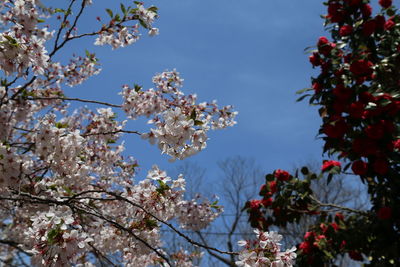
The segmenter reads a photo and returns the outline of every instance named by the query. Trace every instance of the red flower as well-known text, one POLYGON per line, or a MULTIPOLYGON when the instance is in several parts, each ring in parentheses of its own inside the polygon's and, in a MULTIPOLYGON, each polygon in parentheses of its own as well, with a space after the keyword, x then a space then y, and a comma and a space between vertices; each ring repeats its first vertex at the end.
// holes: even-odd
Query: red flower
POLYGON ((342 240, 342 241, 340 245, 340 249, 344 249, 346 245, 347 241, 346 243, 346 240, 342 240))
POLYGON ((335 222, 333 222, 330 224, 335 231, 338 231, 340 229, 339 225, 335 222))
POLYGON ((370 21, 366 21, 363 25, 363 29, 362 27, 363 34, 366 36, 369 36, 373 34, 375 31, 377 27, 376 26, 376 21, 374 20, 368 20, 370 21))
POLYGON ((331 44, 326 37, 320 37, 317 44, 319 52, 324 55, 326 56, 330 53, 332 49, 335 45, 336 44, 331 44))
POLYGON ((358 119, 362 118, 363 112, 364 114, 365 104, 363 103, 358 101, 351 104, 349 110, 349 115, 353 118, 358 118, 358 119))
POLYGON ((400 139, 393 141, 394 150, 395 149, 400 150, 400 139))
POLYGON ((346 36, 351 34, 353 30, 353 27, 350 25, 345 25, 341 27, 339 31, 340 36, 346 36))
POLYGON ((350 258, 356 261, 362 261, 363 259, 362 254, 360 252, 356 251, 352 250, 354 251, 349 251, 348 253, 350 258))
POLYGON ((313 66, 318 66, 322 64, 322 61, 319 54, 316 52, 314 52, 309 58, 310 61, 313 66))
POLYGON ((385 21, 385 17, 381 15, 377 15, 375 18, 376 24, 376 28, 380 30, 383 30, 384 29, 385 21))
POLYGON ((261 200, 253 200, 249 201, 250 210, 251 209, 259 209, 261 204, 261 200))
POLYGON ((299 249, 302 250, 303 253, 306 254, 310 254, 312 251, 312 247, 311 243, 307 242, 303 242, 299 244, 299 249))
POLYGON ((327 161, 327 160, 323 162, 322 168, 321 168, 323 172, 328 170, 335 166, 341 167, 341 163, 337 161, 331 160, 327 161))
POLYGON ((384 28, 385 30, 389 30, 393 28, 395 26, 395 22, 391 19, 389 19, 389 21, 388 19, 384 25, 384 28))
POLYGON ((391 6, 392 4, 392 0, 379 0, 379 3, 383 8, 387 8, 391 6))
POLYGON ((364 4, 361 8, 362 15, 365 17, 370 17, 372 13, 372 7, 368 4, 364 4))
POLYGON ((376 160, 375 161, 373 165, 373 168, 375 172, 381 175, 385 175, 388 171, 389 169, 389 165, 386 159, 379 158, 376 160))
POLYGON ((341 4, 337 3, 330 3, 328 7, 328 13, 327 17, 332 21, 330 22, 339 22, 343 21, 345 14, 344 10, 342 9, 343 7, 341 4))
POLYGON ((389 207, 383 207, 379 209, 377 213, 378 218, 382 220, 386 220, 391 218, 392 216, 392 209, 389 207))
POLYGON ((338 98, 340 99, 338 100, 344 101, 348 100, 351 96, 352 94, 352 90, 350 88, 346 87, 342 84, 338 84, 333 90, 333 94, 338 98))
POLYGON ((367 172, 368 168, 367 163, 361 160, 356 160, 358 161, 354 161, 352 165, 352 170, 354 174, 359 175, 365 175, 367 172))
POLYGON ((315 238, 315 233, 313 232, 306 232, 304 236, 304 239, 307 240, 313 239, 312 240, 315 238))
POLYGON ((369 125, 365 130, 366 135, 370 138, 373 139, 380 139, 384 136, 385 132, 385 131, 384 127, 382 123, 376 123, 378 124, 369 125))
POLYGON ((342 120, 337 120, 339 121, 335 121, 332 125, 332 123, 325 124, 323 128, 323 131, 328 137, 333 138, 341 138, 347 132, 348 126, 346 122, 342 120))
POLYGON ((276 181, 271 181, 268 183, 270 192, 273 194, 277 191, 277 185, 276 181))
POLYGON ((337 218, 339 220, 343 221, 344 219, 344 217, 342 213, 338 212, 335 214, 335 218, 337 218))
POLYGON ((312 88, 314 89, 315 93, 317 93, 321 92, 322 88, 321 84, 320 84, 316 82, 312 84, 312 88))
POLYGON ((288 181, 290 177, 290 174, 286 171, 279 169, 277 170, 275 170, 274 174, 275 178, 276 178, 281 181, 288 181))
POLYGON ((268 207, 268 206, 272 205, 273 201, 273 199, 271 198, 265 198, 267 199, 263 199, 262 202, 261 202, 264 207, 268 207))
POLYGON ((374 97, 371 93, 367 92, 364 92, 360 93, 360 100, 364 103, 366 104, 370 102, 374 102, 376 101, 376 97, 374 97))
POLYGON ((357 153, 361 156, 365 156, 376 155, 378 152, 379 151, 378 146, 374 140, 363 138, 357 138, 355 139, 354 140, 352 146, 353 151, 357 153))
POLYGON ((351 7, 357 6, 361 4, 362 0, 347 0, 347 1, 351 7))
POLYGON ((368 76, 372 74, 373 70, 372 71, 373 64, 371 61, 363 60, 356 60, 358 61, 354 61, 350 66, 350 70, 354 75, 359 76, 368 76))
POLYGON ((328 226, 323 223, 321 223, 320 226, 320 228, 324 234, 328 229, 328 226))

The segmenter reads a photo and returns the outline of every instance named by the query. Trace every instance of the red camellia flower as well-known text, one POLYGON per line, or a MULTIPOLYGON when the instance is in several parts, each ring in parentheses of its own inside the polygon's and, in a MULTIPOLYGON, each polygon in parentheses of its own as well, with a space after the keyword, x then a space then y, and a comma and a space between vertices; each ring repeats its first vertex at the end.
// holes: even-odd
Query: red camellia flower
POLYGON ((369 125, 365 130, 366 135, 370 138, 373 139, 380 139, 384 136, 385 132, 384 125, 381 123, 376 123, 378 124, 369 125))
POLYGON ((321 92, 322 88, 321 84, 320 84, 316 82, 312 84, 312 88, 314 89, 315 93, 317 93, 321 92))
POLYGON ((351 63, 350 68, 350 70, 354 75, 359 76, 368 76, 372 74, 373 70, 372 71, 373 64, 371 61, 363 60, 358 60, 351 63))
POLYGON ((400 150, 400 139, 393 141, 394 150, 395 149, 400 150))
POLYGON ((347 123, 343 120, 338 120, 332 123, 325 124, 323 127, 323 131, 328 137, 333 138, 341 138, 347 131, 348 127, 347 123))
POLYGON ((312 244, 308 242, 305 241, 305 242, 300 243, 299 245, 299 249, 302 250, 303 253, 306 254, 310 254, 312 251, 312 244))
POLYGON ((358 161, 354 161, 352 165, 352 170, 354 174, 359 175, 365 175, 367 172, 368 168, 367 163, 361 160, 356 160, 358 161))
POLYGON ((263 199, 261 202, 264 207, 268 207, 268 206, 272 205, 273 201, 273 199, 271 198, 265 198, 267 199, 263 199))
POLYGON ((375 32, 376 28, 376 22, 373 18, 373 20, 366 21, 363 25, 362 31, 365 36, 369 36, 373 34, 375 32))
POLYGON ((385 17, 381 15, 377 15, 375 18, 376 23, 376 27, 378 30, 382 30, 384 29, 385 21, 386 23, 385 18, 385 17))
POLYGON ((365 104, 361 102, 357 101, 357 102, 352 103, 349 108, 349 114, 352 118, 356 118, 358 119, 362 118, 363 114, 365 110, 365 104))
POLYGON ((347 0, 347 1, 349 5, 349 6, 353 7, 358 6, 362 3, 362 0, 347 0))
POLYGON ((388 171, 389 169, 389 165, 386 159, 379 158, 378 159, 377 158, 373 164, 373 168, 375 172, 381 175, 385 175, 388 171))
POLYGON ((249 205, 251 209, 259 209, 262 202, 260 201, 262 200, 251 200, 250 202, 249 200, 249 205))
POLYGON ((328 170, 335 166, 341 167, 341 163, 337 161, 331 160, 325 160, 323 163, 322 168, 321 168, 323 172, 328 170))
POLYGON ((322 64, 322 61, 320 55, 316 52, 314 52, 309 58, 310 61, 313 66, 318 66, 322 64))
POLYGON ((386 21, 384 25, 384 29, 386 30, 390 30, 391 29, 395 26, 395 22, 391 19, 390 19, 386 21))
POLYGON ((344 217, 342 213, 338 212, 335 214, 335 218, 337 218, 339 220, 343 221, 344 219, 344 217))
POLYGON ((331 2, 328 7, 328 13, 327 17, 332 21, 330 22, 339 22, 343 21, 345 14, 345 13, 341 4, 333 2, 331 2))
POLYGON ((349 251, 348 253, 350 258, 356 261, 362 261, 363 259, 362 254, 360 252, 356 251, 352 250, 354 251, 349 251))
POLYGON ((271 181, 268 183, 270 192, 273 194, 277 191, 277 185, 276 181, 271 181))
POLYGON ((375 140, 364 138, 358 138, 354 139, 352 146, 353 151, 357 153, 361 156, 366 156, 375 155, 378 153, 379 149, 378 145, 377 144, 375 140))
POLYGON ((362 15, 365 17, 370 17, 372 13, 372 7, 368 4, 366 4, 362 6, 361 9, 362 15))
POLYGON ((391 218, 392 216, 392 209, 389 207, 382 207, 378 210, 377 214, 378 218, 382 220, 386 220, 391 218))
POLYGON ((279 169, 277 170, 275 170, 274 174, 275 178, 276 178, 281 181, 288 181, 290 177, 290 174, 286 171, 279 169))
POLYGON ((350 88, 346 87, 342 84, 338 84, 333 90, 333 94, 338 98, 340 99, 338 100, 344 101, 348 100, 351 96, 352 94, 352 90, 350 88))
POLYGON ((317 44, 318 48, 318 51, 322 54, 326 56, 330 53, 332 49, 335 45, 336 44, 331 44, 327 38, 325 37, 320 37, 317 44))
POLYGON ((345 36, 350 35, 353 31, 353 27, 350 25, 345 25, 341 27, 339 31, 339 33, 341 36, 345 36))
POLYGON ((387 8, 391 6, 392 4, 392 0, 379 0, 379 3, 383 8, 387 8))
POLYGON ((340 229, 339 225, 335 222, 333 222, 330 224, 335 231, 338 231, 340 229))
POLYGON ((311 231, 310 232, 306 232, 304 236, 304 239, 307 240, 313 240, 315 237, 315 233, 311 231))

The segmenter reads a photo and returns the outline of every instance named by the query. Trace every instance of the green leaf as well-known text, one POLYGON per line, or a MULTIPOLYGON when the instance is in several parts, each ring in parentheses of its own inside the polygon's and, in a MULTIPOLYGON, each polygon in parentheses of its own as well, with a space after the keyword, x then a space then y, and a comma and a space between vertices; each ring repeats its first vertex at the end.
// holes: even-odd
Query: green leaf
POLYGON ((304 175, 308 175, 309 173, 309 171, 307 167, 302 167, 301 169, 301 173, 304 175))
POLYGON ((63 9, 59 8, 55 8, 54 11, 54 13, 64 13, 64 15, 66 11, 63 9))
POLYGON ((195 121, 197 116, 196 114, 196 110, 194 108, 191 113, 190 118, 191 119, 195 121))
POLYGON ((113 14, 112 10, 107 8, 106 11, 109 15, 112 19, 113 18, 113 14))
POLYGON ((194 124, 195 126, 199 126, 204 124, 202 121, 198 120, 194 120, 194 124))
POLYGON ((120 6, 122 12, 125 16, 127 13, 127 11, 124 5, 121 3, 120 6))
POLYGON ((136 84, 134 84, 134 90, 137 92, 141 90, 142 88, 140 85, 136 84))
POLYGON ((37 19, 38 24, 39 23, 42 23, 46 21, 43 19, 37 19))
POLYGON ((390 8, 386 10, 386 14, 389 16, 394 16, 395 15, 395 11, 391 8, 390 8))
POLYGON ((156 220, 148 219, 146 219, 145 222, 146 227, 151 230, 157 227, 158 225, 156 220))
POLYGON ((148 27, 143 20, 139 19, 139 23, 143 28, 148 29, 148 27))
POLYGON ((60 231, 58 230, 60 229, 52 229, 48 232, 47 237, 48 241, 50 244, 54 243, 55 240, 54 239, 56 238, 60 231))
POLYGON ((295 94, 301 94, 307 91, 311 91, 314 89, 310 88, 304 88, 295 92, 297 93, 295 94))
POLYGON ((333 177, 333 175, 334 174, 330 173, 327 178, 327 184, 328 186, 331 181, 333 177))
POLYGON ((68 124, 66 123, 57 122, 55 125, 56 127, 60 129, 63 128, 67 128, 68 126, 68 124))
POLYGON ((267 174, 265 177, 267 181, 274 181, 275 179, 275 178, 273 174, 267 174))
POLYGON ((153 12, 156 13, 158 12, 158 8, 156 6, 152 6, 148 8, 148 10, 153 12))
POLYGON ((302 96, 296 100, 296 102, 300 102, 301 101, 305 98, 309 96, 311 96, 311 94, 306 94, 302 96))

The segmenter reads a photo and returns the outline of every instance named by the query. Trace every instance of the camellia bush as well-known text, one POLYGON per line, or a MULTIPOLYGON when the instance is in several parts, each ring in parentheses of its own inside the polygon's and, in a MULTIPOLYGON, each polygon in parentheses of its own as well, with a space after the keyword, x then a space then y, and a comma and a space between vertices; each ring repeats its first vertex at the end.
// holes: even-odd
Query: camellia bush
MULTIPOLYGON (((168 255, 163 247, 161 227, 167 228, 194 245, 219 253, 238 255, 238 265, 264 266, 271 264, 291 266, 295 257, 294 249, 280 252, 280 235, 256 231, 256 243, 240 243, 246 247, 239 253, 222 251, 191 240, 180 229, 200 230, 214 220, 223 210, 212 201, 184 200, 185 182, 183 176, 173 179, 155 165, 144 179, 134 178, 138 162, 132 157, 126 156, 121 138, 124 134, 136 138, 141 137, 158 146, 161 151, 173 160, 186 158, 206 148, 208 131, 233 126, 236 113, 231 106, 218 107, 215 101, 208 103, 197 103, 195 95, 185 95, 181 90, 183 81, 176 70, 162 72, 153 77, 154 88, 146 89, 138 85, 121 87, 121 103, 115 104, 93 99, 82 99, 66 95, 64 88, 77 86, 92 76, 100 73, 100 61, 90 50, 90 45, 108 45, 115 49, 134 44, 145 31, 154 37, 160 31, 152 26, 158 16, 157 8, 140 2, 121 3, 119 10, 106 9, 103 14, 109 19, 100 21, 97 28, 90 32, 81 32, 79 26, 82 16, 91 9, 92 0, 76 0, 51 2, 52 5, 66 5, 55 8, 46 6, 38 0, 5 0, 0 2, 0 78, 0 266, 135 266, 192 266, 193 258, 201 256, 181 251, 168 255), (87 40, 87 50, 75 52, 81 56, 71 56, 69 60, 55 60, 65 46, 78 39, 87 40), (126 128, 127 120, 135 120, 140 117, 147 117, 151 128, 145 134, 126 128), (70 106, 71 102, 97 104, 95 111, 85 106, 74 111, 70 106), (122 120, 117 120, 116 113, 126 115, 122 120)), ((69 57, 64 53, 61 59, 69 57)))
POLYGON ((309 96, 310 104, 319 106, 319 114, 323 120, 318 134, 324 142, 324 153, 332 159, 324 161, 320 173, 312 173, 308 168, 304 167, 294 173, 279 169, 266 176, 266 182, 261 188, 260 193, 261 199, 252 200, 246 204, 250 222, 253 227, 266 231, 272 226, 284 227, 289 223, 296 223, 306 216, 313 216, 316 222, 304 235, 304 241, 298 245, 299 253, 297 262, 299 266, 321 266, 333 264, 338 255, 348 255, 351 259, 363 262, 368 266, 398 266, 400 262, 400 59, 400 15, 391 0, 379 0, 379 11, 374 13, 368 0, 331 0, 325 3, 329 12, 324 16, 326 29, 332 36, 319 38, 315 49, 310 56, 310 61, 313 67, 320 68, 320 74, 312 79, 312 88, 299 91, 303 95, 299 100, 309 96), (371 204, 369 210, 357 210, 319 201, 311 188, 314 180, 326 179, 328 184, 338 173, 357 176, 367 186, 371 204))

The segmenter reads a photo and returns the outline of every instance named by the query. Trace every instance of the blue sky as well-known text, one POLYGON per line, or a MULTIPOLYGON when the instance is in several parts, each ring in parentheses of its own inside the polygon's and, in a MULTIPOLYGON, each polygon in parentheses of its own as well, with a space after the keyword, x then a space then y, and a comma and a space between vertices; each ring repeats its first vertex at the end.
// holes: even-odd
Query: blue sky
MULTIPOLYGON (((137 83, 147 88, 152 87, 151 78, 155 73, 170 69, 176 68, 185 80, 183 91, 187 93, 197 93, 200 101, 217 99, 220 105, 232 104, 239 113, 236 127, 211 133, 207 149, 189 159, 200 164, 208 169, 208 176, 213 176, 217 170, 216 162, 227 157, 237 155, 255 158, 265 171, 271 171, 277 168, 289 168, 310 159, 321 159, 321 142, 315 139, 320 121, 316 109, 309 107, 306 101, 297 103, 295 91, 310 86, 310 76, 315 73, 308 61, 308 55, 304 53, 304 48, 315 44, 318 37, 325 34, 323 30, 323 21, 319 16, 326 11, 321 1, 314 0, 304 1, 253 0, 245 1, 219 0, 171 0, 167 1, 146 1, 145 5, 153 4, 159 7, 159 19, 155 26, 160 27, 160 35, 152 38, 144 35, 139 42, 129 47, 112 51, 109 46, 87 48, 96 53, 102 65, 102 73, 77 88, 67 89, 67 95, 121 103, 121 98, 117 94, 121 89, 121 85, 137 83)), ((138 159, 144 175, 146 170, 153 164, 157 164, 166 169, 172 169, 177 162, 173 164, 167 162, 168 156, 161 156, 157 148, 135 136, 125 136, 128 154, 132 155, 138 159)), ((82 29, 97 27, 95 17, 99 15, 106 21, 107 15, 104 10, 106 4, 110 7, 109 1, 94 1, 93 9, 84 17, 82 29)), ((88 44, 86 40, 68 46, 66 52, 84 53, 82 44, 88 44)), ((148 128, 143 119, 128 125, 130 130, 143 130, 148 128)), ((118 10, 119 0, 112 4, 118 10)))

